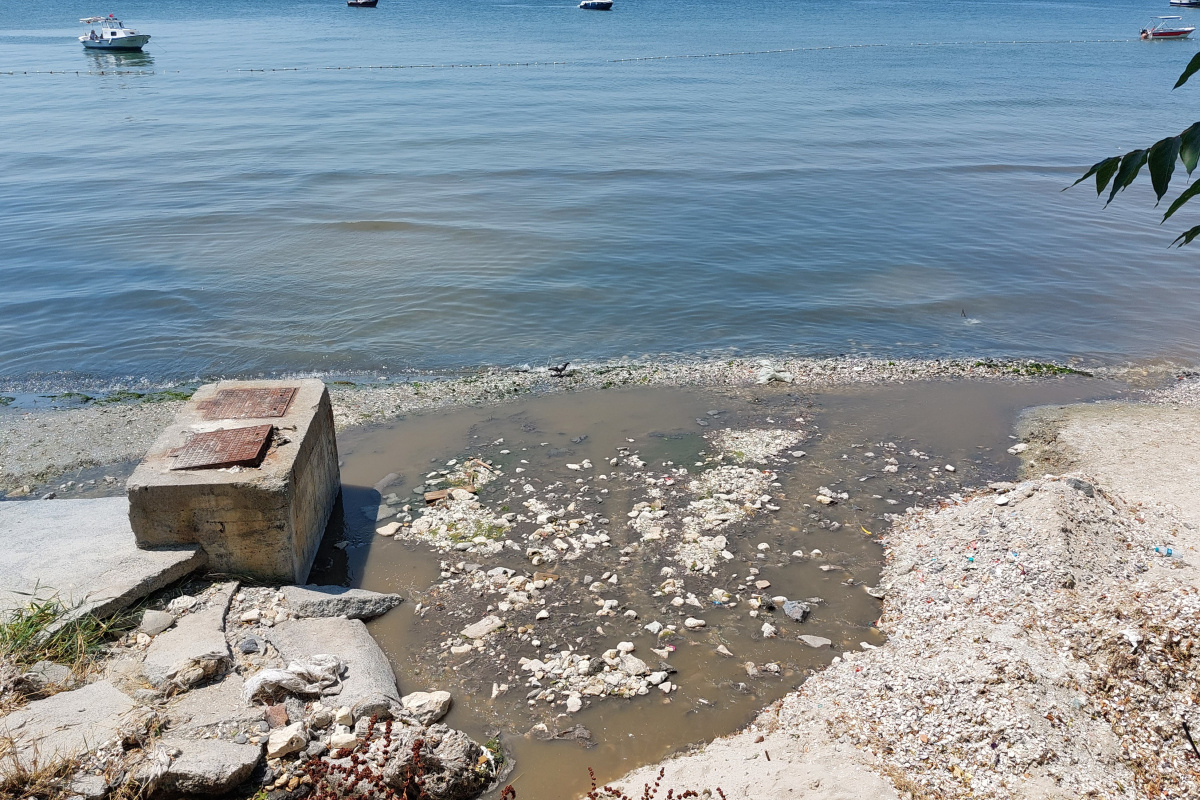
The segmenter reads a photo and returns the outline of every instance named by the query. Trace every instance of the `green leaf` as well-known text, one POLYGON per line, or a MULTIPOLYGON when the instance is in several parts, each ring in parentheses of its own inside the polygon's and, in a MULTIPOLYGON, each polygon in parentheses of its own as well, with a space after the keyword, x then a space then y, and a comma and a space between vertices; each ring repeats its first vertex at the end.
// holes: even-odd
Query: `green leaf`
POLYGON ((1101 194, 1105 186, 1115 171, 1121 160, 1120 156, 1105 159, 1095 164, 1080 178, 1073 183, 1070 188, 1080 183, 1093 175, 1097 175, 1097 195, 1101 194))
POLYGON ((1111 190, 1106 205, 1111 203, 1117 192, 1123 190, 1133 182, 1142 168, 1146 164, 1148 151, 1144 149, 1138 149, 1129 152, 1123 157, 1115 178, 1112 183, 1111 190))
POLYGON ((1168 189, 1180 148, 1180 137, 1169 137, 1161 140, 1152 146, 1148 151, 1147 162, 1154 190, 1157 197, 1156 206, 1168 189))
POLYGON ((1172 244, 1178 243, 1179 247, 1189 244, 1200 235, 1200 226, 1196 226, 1183 233, 1172 242, 1172 244))
POLYGON ((1162 222, 1164 222, 1168 219, 1182 206, 1198 194, 1200 194, 1200 181, 1188 187, 1171 205, 1164 216, 1162 222))
POLYGON ((1200 121, 1187 128, 1180 136, 1180 158, 1183 162, 1190 177, 1200 158, 1200 121))
POLYGON ((1194 55, 1183 72, 1180 76, 1173 88, 1178 88, 1187 82, 1190 77, 1200 70, 1200 51, 1194 55))

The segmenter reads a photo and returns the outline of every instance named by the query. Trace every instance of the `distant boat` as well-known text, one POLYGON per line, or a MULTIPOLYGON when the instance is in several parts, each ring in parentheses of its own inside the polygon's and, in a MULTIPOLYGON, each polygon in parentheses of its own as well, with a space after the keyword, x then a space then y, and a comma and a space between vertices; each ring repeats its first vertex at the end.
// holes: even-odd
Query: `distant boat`
POLYGON ((379 0, 347 0, 348 7, 367 8, 373 8, 377 6, 379 0))
POLYGON ((613 0, 582 0, 579 4, 579 9, 592 10, 611 10, 613 4, 613 0))
POLYGON ((1140 36, 1143 40, 1174 39, 1185 39, 1195 30, 1195 26, 1177 25, 1171 21, 1182 20, 1181 16, 1161 16, 1155 18, 1158 22, 1152 22, 1149 27, 1142 29, 1140 36))
POLYGON ((89 35, 79 36, 79 41, 88 49, 112 51, 140 51, 149 40, 150 36, 124 27, 122 23, 111 14, 107 17, 96 16, 80 19, 81 24, 99 26, 99 32, 93 27, 89 35))
POLYGON ((1180 7, 1200 7, 1200 0, 1170 0, 1170 5, 1180 7))

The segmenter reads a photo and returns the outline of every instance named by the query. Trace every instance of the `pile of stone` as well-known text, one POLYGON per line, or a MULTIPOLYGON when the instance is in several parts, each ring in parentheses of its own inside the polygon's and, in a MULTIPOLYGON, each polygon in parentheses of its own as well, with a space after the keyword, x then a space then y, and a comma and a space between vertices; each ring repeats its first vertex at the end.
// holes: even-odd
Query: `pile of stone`
POLYGON ((589 656, 566 650, 553 655, 546 660, 522 658, 519 662, 521 669, 531 674, 526 685, 533 688, 526 698, 531 706, 539 702, 562 704, 570 714, 579 711, 583 706, 583 697, 617 696, 621 697, 644 696, 655 686, 666 695, 675 687, 667 678, 675 669, 661 661, 657 669, 651 669, 646 662, 632 654, 636 648, 632 642, 621 642, 617 648, 610 649, 599 656, 589 656))
MULTIPOLYGON (((460 733, 435 725, 448 712, 452 699, 447 691, 400 693, 389 662, 360 621, 386 612, 400 602, 399 596, 328 586, 244 587, 229 581, 176 597, 144 612, 139 628, 111 645, 101 671, 78 689, 61 680, 64 691, 30 703, 0 718, 0 728, 17 742, 14 757, 27 767, 49 758, 75 756, 79 766, 70 790, 81 798, 99 800, 118 790, 134 790, 149 798, 225 794, 249 782, 264 787, 270 800, 291 800, 317 790, 318 779, 328 766, 373 748, 372 723, 386 723, 394 741, 446 741, 426 763, 428 779, 447 800, 474 796, 494 775, 493 758, 460 733)), ((380 754, 382 775, 412 756, 411 747, 380 754)), ((57 674, 46 668, 47 681, 57 674)))

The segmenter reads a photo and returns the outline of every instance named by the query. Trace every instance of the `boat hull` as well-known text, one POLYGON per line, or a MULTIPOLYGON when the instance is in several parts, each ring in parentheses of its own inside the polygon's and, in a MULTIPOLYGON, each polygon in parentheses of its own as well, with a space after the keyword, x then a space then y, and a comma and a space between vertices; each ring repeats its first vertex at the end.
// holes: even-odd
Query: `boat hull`
POLYGON ((1192 28, 1187 30, 1151 32, 1151 39, 1186 39, 1193 32, 1192 28))
POLYGON ((82 37, 80 41, 86 49, 105 51, 140 51, 150 39, 150 35, 138 35, 132 36, 120 37, 114 40, 92 40, 87 37, 82 37))
POLYGON ((1170 0, 1170 5, 1177 7, 1200 7, 1200 0, 1170 0))
POLYGON ((347 0, 347 4, 349 7, 368 8, 374 8, 377 6, 378 0, 347 0))
POLYGON ((601 10, 606 11, 611 10, 613 3, 609 0, 583 0, 585 1, 580 3, 579 8, 585 10, 601 10))

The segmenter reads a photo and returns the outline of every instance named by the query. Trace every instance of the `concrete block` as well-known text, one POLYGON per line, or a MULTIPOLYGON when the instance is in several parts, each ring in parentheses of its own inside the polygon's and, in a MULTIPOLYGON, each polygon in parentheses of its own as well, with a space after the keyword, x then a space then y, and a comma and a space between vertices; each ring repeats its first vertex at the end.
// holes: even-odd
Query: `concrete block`
POLYGON ((127 483, 131 523, 139 547, 147 548, 196 543, 208 554, 210 569, 282 583, 304 583, 341 486, 331 404, 323 382, 308 379, 291 381, 226 381, 201 387, 179 413, 174 423, 162 434, 127 483), (275 430, 265 455, 257 466, 245 466, 175 469, 185 456, 180 451, 195 435, 271 424, 275 430), (296 389, 282 416, 251 416, 247 413, 267 412, 267 408, 216 408, 232 391, 296 389))
POLYGON ((195 544, 177 545, 158 550, 140 550, 136 545, 129 521, 129 506, 125 497, 96 499, 0 502, 0 611, 22 607, 35 596, 43 600, 55 595, 67 606, 78 606, 75 612, 107 616, 205 566, 205 555, 195 544))
POLYGON ((134 702, 106 681, 100 681, 73 691, 64 692, 31 703, 0 718, 0 735, 11 736, 16 744, 16 759, 23 766, 32 768, 35 759, 45 764, 57 757, 73 757, 90 751, 117 735, 126 713, 133 709, 134 702))

